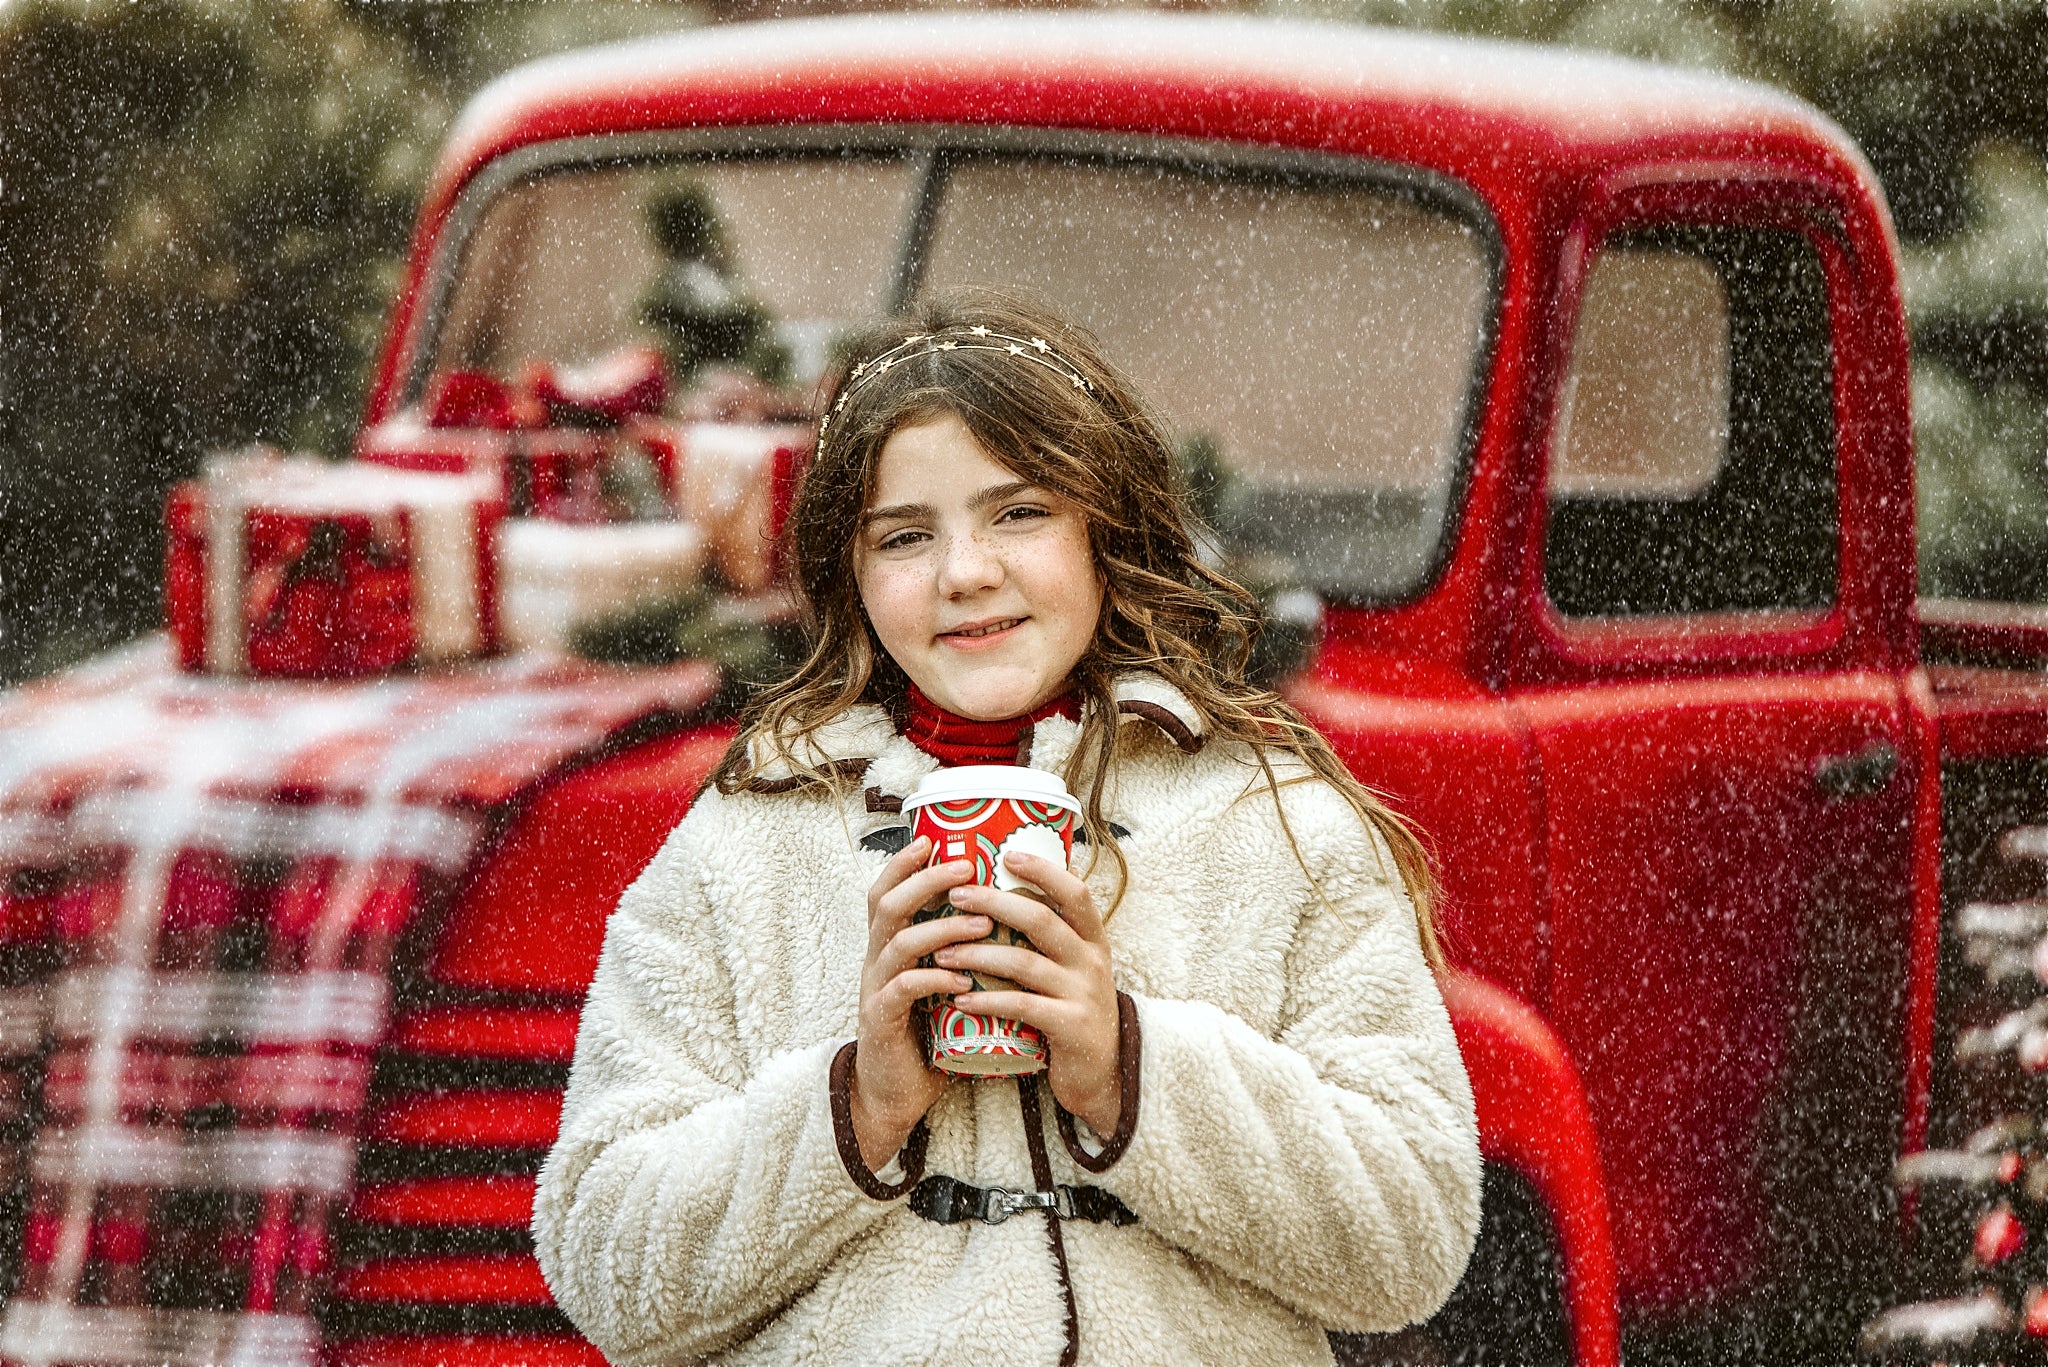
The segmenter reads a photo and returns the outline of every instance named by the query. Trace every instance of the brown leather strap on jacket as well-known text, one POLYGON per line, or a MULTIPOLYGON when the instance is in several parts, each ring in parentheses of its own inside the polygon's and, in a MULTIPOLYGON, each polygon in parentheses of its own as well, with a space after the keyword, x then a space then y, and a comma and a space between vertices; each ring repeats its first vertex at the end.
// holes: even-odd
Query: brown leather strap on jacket
MULTIPOLYGON (((757 774, 744 780, 739 786, 742 791, 771 795, 780 795, 818 784, 820 780, 807 774, 795 774, 773 779, 762 777, 757 774)), ((823 772, 835 779, 857 781, 864 776, 872 761, 862 758, 832 760, 821 766, 823 772)))
POLYGON ((1090 1154, 1080 1143, 1071 1114, 1056 1104, 1056 1116, 1061 1139, 1074 1162, 1087 1171, 1101 1174, 1115 1164, 1127 1148, 1135 1131, 1140 1107, 1139 1067, 1141 1059, 1141 1035, 1135 1004, 1127 993, 1118 992, 1118 1071, 1120 1110, 1115 1132, 1108 1137, 1100 1153, 1090 1154))
POLYGON ((828 1074, 830 1107, 837 1150, 851 1180, 863 1193, 876 1200, 887 1201, 906 1195, 923 1177, 929 1133, 925 1120, 921 1118, 912 1130, 899 1156, 905 1175, 898 1184, 887 1183, 875 1175, 864 1160, 852 1119, 850 1090, 856 1058, 857 1041, 848 1041, 835 1055, 828 1074))
MULTIPOLYGON (((1034 1183, 1039 1191, 1053 1191, 1055 1187, 1044 1135, 1043 1117, 1038 1096, 1039 1074, 1019 1075, 1016 1081, 1034 1183)), ((1055 1211, 1046 1208, 1045 1215, 1049 1240, 1058 1273, 1064 1308, 1064 1347, 1059 1361, 1060 1367, 1076 1367, 1079 1346, 1077 1310, 1059 1217, 1055 1211)))

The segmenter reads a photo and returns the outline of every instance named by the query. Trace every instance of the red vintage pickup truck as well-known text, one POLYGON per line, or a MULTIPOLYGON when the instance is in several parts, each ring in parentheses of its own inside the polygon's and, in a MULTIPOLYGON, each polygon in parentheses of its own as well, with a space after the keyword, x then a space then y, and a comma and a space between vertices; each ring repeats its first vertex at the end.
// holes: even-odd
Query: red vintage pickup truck
MULTIPOLYGON (((1314 640, 1284 688, 1354 768, 1429 832, 1446 883, 1451 1005, 1477 1093, 1488 1172, 1486 1228, 1464 1287, 1426 1332, 1460 1360, 1618 1362, 1625 1332, 1648 1353, 1847 1357, 1863 1320, 1900 1294, 1914 1212, 1890 1184, 1899 1155, 1961 1140, 1998 1107, 1948 1043, 2011 1005, 1951 920, 1965 906, 2029 906, 2048 798, 2048 612, 1916 600, 1908 348, 1889 219, 1869 167, 1838 127, 1771 89, 1603 58, 1372 30, 1181 15, 844 18, 706 29, 534 63, 474 99, 435 170, 355 453, 361 464, 490 474, 525 536, 671 518, 722 553, 724 587, 773 595, 769 529, 802 453, 791 427, 843 335, 922 290, 974 281, 1027 284, 1097 331, 1202 459, 1218 551, 1258 570, 1314 640), (618 385, 578 406, 576 368, 609 359, 618 385), (631 356, 665 349, 652 382, 631 356)), ((521 618, 479 660, 327 681, 206 673, 207 651, 144 643, 0 703, 9 1158, 1 1354, 9 1361, 597 1362, 551 1304, 525 1237, 533 1175, 551 1139, 580 1003, 614 898, 681 815, 731 732, 714 670, 586 666, 547 652, 551 589, 525 584, 521 618)), ((1338 1336, 1342 1358, 1421 1350, 1338 1336)))

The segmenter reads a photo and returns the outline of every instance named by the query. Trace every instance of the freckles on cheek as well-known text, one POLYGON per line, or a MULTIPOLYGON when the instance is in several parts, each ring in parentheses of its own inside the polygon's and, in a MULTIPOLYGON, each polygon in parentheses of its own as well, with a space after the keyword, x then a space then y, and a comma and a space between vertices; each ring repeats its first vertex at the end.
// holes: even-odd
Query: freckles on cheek
POLYGON ((925 596, 920 592, 919 574, 906 566, 870 565, 857 570, 857 590, 870 623, 884 647, 893 654, 906 647, 915 647, 925 629, 925 596))

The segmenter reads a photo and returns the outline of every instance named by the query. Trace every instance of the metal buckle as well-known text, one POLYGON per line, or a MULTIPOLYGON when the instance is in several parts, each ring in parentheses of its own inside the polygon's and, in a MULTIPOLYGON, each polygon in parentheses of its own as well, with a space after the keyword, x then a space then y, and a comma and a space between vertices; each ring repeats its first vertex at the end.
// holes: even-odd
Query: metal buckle
POLYGON ((1072 1206, 1071 1192, 1044 1192, 1013 1190, 996 1187, 983 1189, 979 1217, 985 1223, 992 1225, 1001 1224, 1011 1216, 1035 1209, 1049 1209, 1061 1214, 1068 1213, 1061 1210, 1063 1195, 1068 1212, 1072 1206))
POLYGON ((923 1219, 946 1225, 976 1218, 988 1224, 1000 1224, 1013 1215, 1036 1209, 1048 1210, 1061 1219, 1083 1219, 1120 1226, 1137 1222, 1137 1216, 1111 1194, 1094 1187, 1059 1185, 1049 1192, 976 1187, 948 1176, 926 1176, 911 1192, 907 1207, 923 1219))

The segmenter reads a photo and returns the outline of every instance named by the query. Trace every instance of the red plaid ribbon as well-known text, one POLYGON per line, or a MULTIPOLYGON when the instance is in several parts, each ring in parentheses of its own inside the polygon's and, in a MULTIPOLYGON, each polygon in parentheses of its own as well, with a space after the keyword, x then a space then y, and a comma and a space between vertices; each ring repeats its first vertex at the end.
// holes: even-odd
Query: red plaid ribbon
POLYGON ((329 1225, 350 1191, 372 1055, 387 1029, 393 947, 408 921, 444 902, 497 809, 565 761, 653 713, 694 711, 717 685, 708 666, 627 672, 524 657, 459 671, 335 685, 181 674, 158 638, 0 699, 0 1277, 13 1288, 0 1321, 0 1358, 10 1363, 314 1363, 321 1345, 311 1307, 326 1273, 329 1225))

